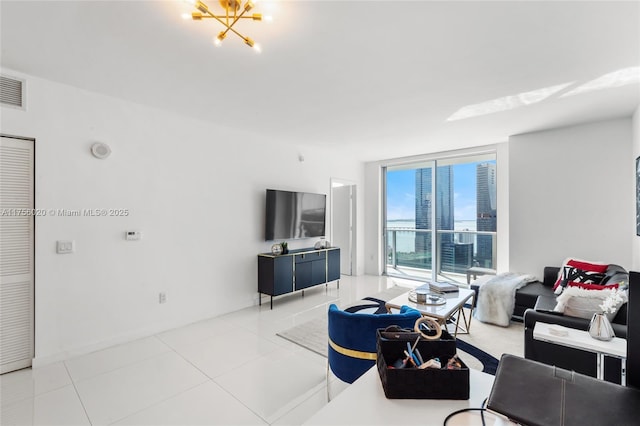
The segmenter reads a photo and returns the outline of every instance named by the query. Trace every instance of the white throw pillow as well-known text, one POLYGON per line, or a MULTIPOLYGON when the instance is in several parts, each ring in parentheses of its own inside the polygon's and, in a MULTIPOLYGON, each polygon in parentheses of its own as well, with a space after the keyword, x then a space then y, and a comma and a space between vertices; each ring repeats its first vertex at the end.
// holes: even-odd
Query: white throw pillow
MULTIPOLYGON (((593 290, 584 289, 579 287, 568 287, 556 298, 557 304, 553 311, 562 313, 567 316, 577 317, 587 319, 591 319, 594 313, 602 312, 600 305, 617 290, 613 289, 593 290)), ((618 310, 622 305, 622 303, 616 306, 616 312, 606 314, 607 318, 611 321, 615 316, 618 310)), ((626 293, 623 293, 623 303, 627 300, 626 293)))

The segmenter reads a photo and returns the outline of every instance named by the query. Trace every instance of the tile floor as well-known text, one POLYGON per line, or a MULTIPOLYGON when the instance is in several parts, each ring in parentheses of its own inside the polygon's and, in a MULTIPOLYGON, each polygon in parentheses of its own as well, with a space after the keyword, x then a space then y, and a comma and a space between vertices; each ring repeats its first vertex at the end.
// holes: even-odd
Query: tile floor
POLYGON ((338 290, 335 283, 307 290, 303 298, 300 293, 275 299, 273 311, 267 303, 161 333, 153 336, 35 369, 25 369, 0 376, 1 425, 260 425, 264 424, 283 425, 301 424, 327 402, 326 359, 276 336, 276 332, 284 330, 326 313, 330 303, 346 304, 383 290, 396 283, 388 277, 363 276, 353 277, 343 276, 338 290))
MULTIPOLYGON (((335 283, 307 290, 303 298, 299 293, 275 299, 273 311, 267 303, 171 330, 149 337, 35 369, 25 369, 0 376, 0 425, 300 425, 327 403, 326 359, 277 336, 276 333, 325 314, 330 303, 347 304, 397 284, 409 287, 419 284, 394 278, 369 276, 343 276, 338 290, 335 283)), ((329 384, 332 395, 337 394, 345 385, 334 381, 329 384)))

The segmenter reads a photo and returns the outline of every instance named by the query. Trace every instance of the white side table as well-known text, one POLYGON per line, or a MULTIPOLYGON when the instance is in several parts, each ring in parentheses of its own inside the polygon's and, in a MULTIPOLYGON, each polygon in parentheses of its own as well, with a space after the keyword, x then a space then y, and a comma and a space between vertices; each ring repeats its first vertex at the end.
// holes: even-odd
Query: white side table
POLYGON ((626 387, 626 367, 627 345, 626 339, 614 337, 612 341, 603 341, 592 338, 587 331, 578 330, 554 324, 537 322, 534 328, 533 335, 534 339, 591 352, 596 353, 597 357, 597 378, 603 380, 604 378, 604 355, 621 359, 621 384, 626 387), (554 330, 562 333, 566 331, 568 335, 563 335, 553 334, 554 330))

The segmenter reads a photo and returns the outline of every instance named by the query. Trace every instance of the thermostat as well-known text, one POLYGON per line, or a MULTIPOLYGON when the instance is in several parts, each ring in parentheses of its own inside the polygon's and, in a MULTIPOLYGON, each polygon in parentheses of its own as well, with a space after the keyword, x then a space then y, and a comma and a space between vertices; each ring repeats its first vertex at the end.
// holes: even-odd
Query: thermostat
POLYGON ((141 239, 142 235, 140 231, 126 231, 125 236, 126 240, 130 241, 139 240, 141 239))

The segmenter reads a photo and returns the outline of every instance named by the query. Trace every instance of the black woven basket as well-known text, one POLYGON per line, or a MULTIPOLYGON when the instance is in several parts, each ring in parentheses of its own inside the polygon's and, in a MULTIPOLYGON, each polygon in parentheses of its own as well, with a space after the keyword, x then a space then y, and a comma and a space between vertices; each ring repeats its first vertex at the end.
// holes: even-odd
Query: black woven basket
MULTIPOLYGON (((407 349, 406 343, 410 339, 387 339, 381 336, 382 329, 377 331, 377 366, 386 398, 392 399, 448 399, 465 400, 469 399, 469 368, 461 362, 462 368, 457 370, 405 368, 401 369, 389 368, 397 359, 405 357, 403 351, 407 349)), ((432 340, 420 339, 417 346, 424 360, 438 357, 444 365, 456 352, 456 340, 444 330, 442 337, 438 340, 432 340)), ((410 343, 415 343, 415 337, 410 343)))

